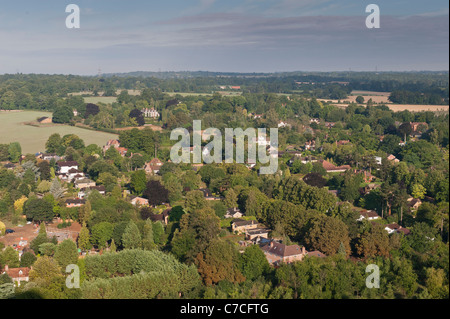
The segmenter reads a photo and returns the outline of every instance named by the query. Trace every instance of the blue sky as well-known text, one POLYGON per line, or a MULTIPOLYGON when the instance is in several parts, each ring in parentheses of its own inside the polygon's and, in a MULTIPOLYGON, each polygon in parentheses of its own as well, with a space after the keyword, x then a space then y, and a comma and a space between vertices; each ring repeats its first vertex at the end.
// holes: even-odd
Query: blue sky
POLYGON ((353 0, 180 0, 155 1, 120 0, 18 0, 14 1, 0 0, 0 73, 96 74, 99 68, 105 73, 137 71, 170 71, 193 70, 236 72, 329 71, 351 70, 356 71, 373 71, 449 70, 449 1, 434 0, 426 1, 373 0, 369 1, 353 0), (81 10, 81 29, 69 29, 65 27, 66 14, 65 7, 71 3, 77 4, 81 10), (381 29, 367 29, 365 25, 367 4, 376 3, 381 11, 381 29))

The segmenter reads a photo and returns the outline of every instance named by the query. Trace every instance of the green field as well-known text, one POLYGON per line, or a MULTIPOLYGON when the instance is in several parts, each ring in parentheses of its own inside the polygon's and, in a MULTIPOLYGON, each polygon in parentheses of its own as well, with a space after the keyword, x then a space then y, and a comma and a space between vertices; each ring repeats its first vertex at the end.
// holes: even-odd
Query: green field
POLYGON ((25 122, 35 121, 37 118, 46 116, 51 117, 52 113, 36 111, 25 111, 21 112, 0 112, 0 144, 8 144, 12 142, 20 142, 23 154, 41 152, 45 152, 45 144, 49 136, 54 133, 58 133, 62 136, 69 134, 75 134, 85 141, 85 145, 94 144, 101 146, 105 145, 109 139, 117 139, 118 135, 109 133, 94 131, 66 125, 52 125, 54 124, 43 125, 39 127, 22 124, 25 122))
POLYGON ((96 104, 98 103, 111 104, 117 101, 117 98, 115 97, 105 97, 101 96, 97 97, 94 96, 90 97, 84 97, 85 104, 86 103, 91 103, 96 104))

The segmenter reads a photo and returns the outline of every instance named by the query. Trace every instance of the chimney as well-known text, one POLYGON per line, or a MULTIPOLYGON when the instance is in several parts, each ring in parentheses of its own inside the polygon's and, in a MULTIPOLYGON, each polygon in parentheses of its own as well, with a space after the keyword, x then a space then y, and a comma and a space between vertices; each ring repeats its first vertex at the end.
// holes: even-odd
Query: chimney
POLYGON ((306 247, 302 246, 302 254, 305 254, 306 252, 305 248, 306 247))
POLYGON ((6 266, 5 264, 4 269, 5 272, 8 271, 9 268, 7 264, 6 266))

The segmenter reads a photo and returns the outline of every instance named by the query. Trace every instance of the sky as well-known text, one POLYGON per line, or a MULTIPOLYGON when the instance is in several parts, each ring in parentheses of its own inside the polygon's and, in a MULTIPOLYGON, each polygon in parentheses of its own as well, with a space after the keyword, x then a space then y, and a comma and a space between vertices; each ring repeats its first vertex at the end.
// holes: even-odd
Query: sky
POLYGON ((228 72, 356 71, 449 71, 449 2, 445 0, 338 0, 145 0, 38 0, 0 0, 0 73, 29 73, 95 75, 99 73, 117 73, 139 71, 205 71, 228 72), (75 3, 80 9, 80 29, 66 28, 66 7, 75 3), (377 4, 380 10, 380 28, 366 28, 366 5, 377 4))

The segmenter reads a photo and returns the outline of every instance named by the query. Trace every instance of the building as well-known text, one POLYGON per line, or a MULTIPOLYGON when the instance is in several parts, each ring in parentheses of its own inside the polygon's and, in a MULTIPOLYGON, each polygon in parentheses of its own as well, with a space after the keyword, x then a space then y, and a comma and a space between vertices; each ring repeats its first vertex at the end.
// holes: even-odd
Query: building
POLYGON ((214 196, 209 189, 199 189, 199 191, 201 191, 203 193, 205 200, 221 200, 221 197, 217 196, 214 196))
POLYGON ((301 261, 307 254, 305 247, 301 247, 297 245, 287 245, 273 241, 270 242, 270 243, 263 246, 261 248, 265 255, 267 260, 268 260, 269 264, 276 266, 282 263, 289 263, 297 261, 301 261))
POLYGON ((153 158, 150 162, 145 163, 144 169, 147 174, 157 174, 160 170, 164 163, 157 158, 153 158))
POLYGON ((171 210, 171 208, 169 208, 165 210, 164 209, 163 213, 159 214, 151 214, 150 216, 150 220, 151 218, 152 222, 156 222, 159 221, 166 225, 168 224, 171 210))
POLYGON ((264 228, 254 228, 256 229, 251 229, 246 231, 246 239, 249 240, 255 241, 255 240, 260 242, 262 238, 267 239, 268 239, 268 235, 270 231, 270 229, 264 228))
POLYGON ((65 201, 66 207, 71 208, 76 207, 80 207, 86 204, 86 200, 84 199, 80 199, 76 198, 78 199, 68 199, 65 201))
POLYGON ((66 174, 70 171, 68 170, 74 169, 78 170, 78 162, 74 161, 61 161, 57 163, 58 167, 58 172, 61 174, 66 174))
POLYGON ((20 286, 22 282, 28 282, 29 280, 29 273, 31 269, 27 267, 15 268, 9 268, 8 265, 5 265, 2 274, 7 274, 13 281, 17 286, 20 286))
POLYGON ((84 178, 85 179, 80 179, 75 181, 74 183, 76 188, 79 189, 88 188, 96 186, 96 183, 90 179, 84 178))
POLYGON ((140 111, 144 114, 144 117, 148 117, 151 118, 156 119, 160 117, 160 113, 155 110, 157 109, 151 108, 152 109, 146 108, 145 108, 140 111))
POLYGON ((408 235, 410 234, 410 230, 406 228, 404 228, 396 223, 394 223, 386 225, 385 230, 389 233, 387 234, 400 233, 404 233, 402 234, 408 235))
POLYGON ((420 199, 416 199, 411 197, 407 199, 407 204, 410 210, 413 211, 417 211, 417 209, 421 206, 422 202, 420 199))
POLYGON ((137 206, 148 206, 149 204, 148 200, 144 198, 135 196, 130 196, 131 200, 130 201, 132 205, 137 206))
POLYGON ((360 217, 356 220, 361 221, 365 219, 366 219, 370 221, 382 218, 375 212, 377 211, 371 210, 366 210, 364 211, 360 211, 360 217))
POLYGON ((344 172, 352 168, 348 165, 336 166, 333 164, 325 160, 321 160, 322 167, 328 172, 326 173, 331 173, 344 172))
POLYGON ((101 195, 105 195, 106 193, 106 191, 105 186, 101 185, 97 186, 95 186, 86 188, 82 188, 78 193, 78 198, 82 199, 87 196, 90 192, 94 190, 98 191, 101 195))
POLYGON ((241 233, 245 233, 249 230, 258 228, 258 222, 254 220, 250 220, 248 221, 240 219, 236 219, 231 223, 232 231, 234 232, 241 233))
POLYGON ((224 218, 239 218, 243 216, 239 208, 229 208, 224 216, 224 218))

